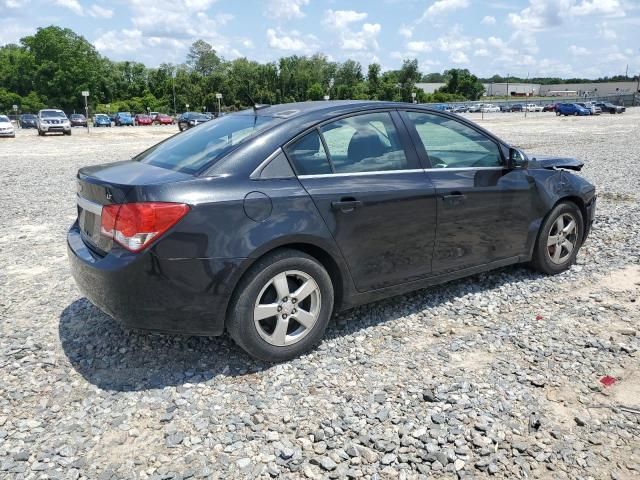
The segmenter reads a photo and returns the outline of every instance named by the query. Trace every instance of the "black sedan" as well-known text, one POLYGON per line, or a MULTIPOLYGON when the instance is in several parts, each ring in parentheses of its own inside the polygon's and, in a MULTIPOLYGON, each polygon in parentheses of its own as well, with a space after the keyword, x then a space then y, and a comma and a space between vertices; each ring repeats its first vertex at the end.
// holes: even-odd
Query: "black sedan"
POLYGON ((36 128, 37 130, 37 116, 33 114, 22 114, 19 118, 19 124, 21 128, 25 129, 32 128, 36 128))
POLYGON ((211 117, 197 112, 185 112, 179 116, 178 121, 178 126, 180 131, 186 130, 193 127, 211 120, 211 117))
POLYGON ((320 341, 332 314, 356 305, 508 265, 523 263, 549 275, 563 272, 572 265, 589 232, 595 214, 595 187, 569 170, 580 170, 583 164, 571 158, 528 156, 465 118, 416 105, 381 102, 336 101, 299 103, 256 108, 231 114, 165 140, 127 161, 82 168, 77 175, 78 218, 68 232, 68 249, 73 275, 82 292, 98 307, 131 327, 195 335, 220 335, 226 329, 238 344, 253 356, 270 361, 283 361, 305 352, 320 341))
POLYGON ((597 102, 593 104, 597 107, 600 107, 602 112, 607 112, 611 114, 622 113, 626 112, 626 108, 622 106, 611 104, 613 103, 607 102, 597 102))
POLYGON ((87 120, 85 116, 81 114, 71 114, 69 117, 70 122, 72 127, 87 127, 87 120))

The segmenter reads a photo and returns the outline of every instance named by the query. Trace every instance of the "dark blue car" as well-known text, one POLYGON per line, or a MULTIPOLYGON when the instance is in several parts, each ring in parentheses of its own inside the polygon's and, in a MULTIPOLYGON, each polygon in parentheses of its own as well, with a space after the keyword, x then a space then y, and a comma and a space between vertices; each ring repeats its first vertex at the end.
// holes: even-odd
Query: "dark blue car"
POLYGON ((580 170, 584 163, 574 159, 524 154, 464 117, 416 105, 393 102, 327 101, 260 106, 210 121, 165 140, 130 160, 82 168, 77 175, 77 218, 67 236, 71 270, 84 295, 105 312, 133 327, 187 334, 220 335, 226 330, 237 343, 256 358, 279 362, 303 353, 320 342, 332 314, 371 301, 507 265, 525 263, 549 275, 570 269, 591 227, 595 210, 595 186, 569 170, 580 170))
POLYGON ((556 108, 556 115, 558 116, 562 115, 566 116, 570 115, 581 116, 586 116, 591 115, 591 111, 577 104, 573 103, 560 103, 556 108))
POLYGON ((114 122, 116 126, 133 126, 134 124, 134 120, 130 112, 118 112, 115 117, 115 118, 114 122))
POLYGON ((109 116, 105 114, 96 114, 94 117, 93 126, 97 128, 98 127, 111 127, 111 120, 109 116))

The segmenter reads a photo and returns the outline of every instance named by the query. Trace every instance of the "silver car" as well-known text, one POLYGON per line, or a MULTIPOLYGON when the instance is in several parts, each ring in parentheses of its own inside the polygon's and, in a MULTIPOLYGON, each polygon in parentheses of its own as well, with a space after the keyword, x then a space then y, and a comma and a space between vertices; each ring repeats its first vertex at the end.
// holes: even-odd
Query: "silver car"
POLYGON ((71 124, 65 113, 61 110, 57 109, 44 109, 39 111, 36 122, 39 136, 43 136, 49 133, 62 133, 66 135, 71 135, 71 124))

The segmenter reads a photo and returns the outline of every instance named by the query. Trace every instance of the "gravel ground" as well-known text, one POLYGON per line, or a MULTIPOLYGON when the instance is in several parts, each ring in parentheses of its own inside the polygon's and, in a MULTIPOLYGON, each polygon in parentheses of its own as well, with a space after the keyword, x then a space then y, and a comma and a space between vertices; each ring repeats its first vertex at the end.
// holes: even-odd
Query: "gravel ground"
POLYGON ((0 478, 366 478, 540 478, 621 479, 640 478, 640 203, 640 109, 630 109, 626 114, 561 119, 551 114, 497 114, 472 117, 505 139, 532 152, 563 154, 586 160, 582 174, 596 184, 600 194, 595 228, 570 272, 547 278, 520 267, 507 268, 366 306, 339 315, 316 352, 275 367, 249 359, 227 338, 190 338, 127 331, 80 296, 67 268, 65 234, 75 215, 75 172, 82 165, 124 159, 176 131, 175 127, 113 128, 90 132, 76 129, 71 137, 38 137, 34 131, 19 131, 16 139, 0 140, 0 229, 0 478), (607 374, 617 381, 608 388, 599 382, 607 374))

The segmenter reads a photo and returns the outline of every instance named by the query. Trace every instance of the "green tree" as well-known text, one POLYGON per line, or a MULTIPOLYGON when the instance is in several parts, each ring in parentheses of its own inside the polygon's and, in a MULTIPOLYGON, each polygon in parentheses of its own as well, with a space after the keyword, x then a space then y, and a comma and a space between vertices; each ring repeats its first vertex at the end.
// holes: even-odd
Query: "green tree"
POLYGON ((470 73, 468 69, 452 69, 444 72, 444 74, 447 79, 445 86, 441 87, 438 91, 445 93, 460 95, 470 100, 477 100, 484 92, 484 86, 480 80, 474 75, 470 73))
POLYGON ((210 75, 220 67, 221 61, 216 52, 210 44, 200 39, 192 44, 187 55, 187 65, 194 71, 204 76, 210 75))

